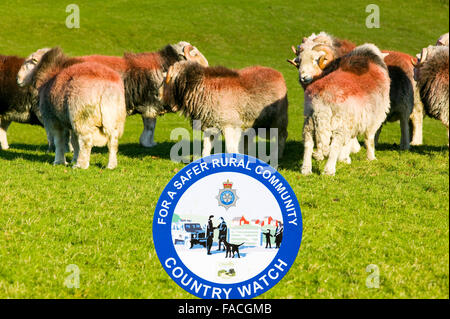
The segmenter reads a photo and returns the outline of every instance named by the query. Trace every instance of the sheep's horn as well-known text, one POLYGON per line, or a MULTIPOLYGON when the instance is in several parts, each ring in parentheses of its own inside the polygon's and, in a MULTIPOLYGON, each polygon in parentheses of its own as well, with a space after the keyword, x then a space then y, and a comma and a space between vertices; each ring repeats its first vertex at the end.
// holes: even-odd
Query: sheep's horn
POLYGON ((411 62, 414 67, 416 67, 418 63, 417 59, 415 58, 411 58, 411 62))
POLYGON ((299 65, 295 60, 287 59, 287 63, 288 62, 297 68, 299 67, 299 65))
POLYGON ((165 83, 168 84, 170 83, 172 74, 171 75, 173 67, 174 66, 170 66, 167 72, 165 80, 165 83))
POLYGON ((326 45, 320 44, 313 47, 312 50, 325 52, 325 55, 322 56, 319 61, 319 67, 323 70, 329 62, 330 62, 334 60, 334 54, 330 47, 326 45))
POLYGON ((421 52, 420 62, 421 60, 421 62, 426 60, 427 54, 428 52, 426 48, 423 48, 421 52))

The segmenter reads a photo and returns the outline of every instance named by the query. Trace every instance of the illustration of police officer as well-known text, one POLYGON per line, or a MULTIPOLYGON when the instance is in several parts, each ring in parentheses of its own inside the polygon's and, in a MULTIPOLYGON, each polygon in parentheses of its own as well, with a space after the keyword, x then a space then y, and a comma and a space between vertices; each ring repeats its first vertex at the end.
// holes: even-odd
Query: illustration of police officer
POLYGON ((215 227, 213 225, 212 218, 215 216, 211 215, 210 214, 208 221, 206 232, 207 241, 206 242, 207 254, 211 256, 211 252, 210 252, 213 242, 214 231, 215 227))
POLYGON ((282 241, 283 231, 283 226, 280 222, 280 226, 277 226, 275 232, 275 240, 276 248, 280 248, 280 246, 282 241))
POLYGON ((266 241, 266 247, 264 248, 272 248, 271 245, 271 237, 275 237, 271 234, 270 228, 269 230, 268 228, 266 233, 262 233, 265 235, 266 241))
MULTIPOLYGON (((223 217, 218 218, 221 220, 221 221, 218 227, 217 227, 219 231, 218 242, 218 251, 222 250, 221 249, 221 243, 222 243, 226 240, 227 236, 227 225, 223 217)), ((226 249, 225 244, 223 246, 223 252, 226 249)))

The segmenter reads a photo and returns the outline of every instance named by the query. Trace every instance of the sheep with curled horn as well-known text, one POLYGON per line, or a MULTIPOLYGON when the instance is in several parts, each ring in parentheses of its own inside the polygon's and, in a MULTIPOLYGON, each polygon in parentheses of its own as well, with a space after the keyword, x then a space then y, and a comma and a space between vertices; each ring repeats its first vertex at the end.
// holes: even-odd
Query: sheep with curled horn
MULTIPOLYGON (((391 80, 391 88, 390 92, 391 108, 386 121, 395 121, 400 120, 401 135, 400 146, 401 149, 409 149, 410 145, 421 145, 423 140, 422 135, 422 130, 424 113, 418 90, 415 82, 413 78, 413 69, 409 62, 411 56, 401 52, 385 50, 381 52, 390 54, 385 59, 391 80)), ((309 37, 304 39, 297 51, 298 68, 302 67, 304 75, 300 74, 300 83, 304 89, 316 77, 320 75, 328 63, 348 53, 357 46, 350 41, 336 38, 324 32, 320 32, 318 35, 313 34, 309 37), (328 52, 324 62, 319 66, 316 54, 309 54, 315 50, 328 52)), ((319 148, 316 154, 320 157, 321 152, 319 148)), ((376 137, 376 143, 377 143, 381 128, 376 137)))
POLYGON ((69 130, 73 132, 72 140, 74 151, 73 158, 74 168, 88 169, 89 165, 92 146, 108 146, 109 154, 108 169, 114 169, 117 165, 118 140, 123 134, 126 115, 126 109, 123 83, 119 74, 105 65, 93 62, 80 62, 79 59, 66 57, 60 48, 41 49, 32 54, 27 58, 17 74, 17 83, 21 86, 31 85, 38 95, 40 111, 42 115, 45 128, 55 137, 55 157, 54 164, 66 164, 64 147, 65 141, 64 131, 69 130))
POLYGON ((447 141, 449 138, 449 46, 429 46, 426 48, 422 49, 421 53, 417 55, 417 59, 411 59, 411 63, 415 67, 414 76, 417 82, 420 91, 420 95, 427 115, 441 121, 447 129, 447 141))
MULTIPOLYGON (((361 134, 365 135, 365 142, 368 160, 375 160, 375 134, 384 121, 389 110, 389 96, 390 80, 387 67, 383 60, 385 56, 374 44, 366 44, 355 48, 351 53, 327 63, 328 67, 312 82, 308 85, 305 91, 305 106, 304 111, 305 119, 303 131, 304 145, 304 157, 302 167, 302 174, 312 174, 312 158, 315 139, 324 150, 324 154, 328 154, 328 159, 323 174, 334 175, 336 171, 336 163, 338 159, 354 138, 361 134)), ((323 52, 316 57, 319 59, 327 53, 323 52)), ((320 63, 326 63, 325 59, 320 63)))
POLYGON ((99 63, 107 66, 120 73, 124 83, 125 89, 125 96, 128 115, 136 114, 141 114, 143 122, 144 128, 139 140, 141 145, 145 147, 152 147, 156 145, 154 141, 154 133, 157 117, 167 112, 162 106, 158 98, 158 93, 163 80, 163 74, 167 72, 168 68, 175 63, 181 61, 195 61, 207 67, 208 61, 196 47, 185 41, 182 41, 175 44, 169 44, 160 50, 155 52, 133 53, 125 53, 123 57, 95 55, 79 57, 82 61, 99 63))
MULTIPOLYGON (((282 156, 287 136, 288 112, 287 90, 285 82, 281 73, 271 68, 255 66, 234 70, 223 67, 207 67, 191 62, 178 62, 169 68, 161 94, 163 103, 172 111, 180 111, 186 116, 194 120, 200 120, 203 131, 218 130, 223 133, 227 152, 232 153, 238 153, 243 130, 263 128, 267 129, 274 128, 278 129, 278 155, 282 156)), ((202 155, 206 156, 211 153, 212 143, 209 136, 205 135, 202 155)))

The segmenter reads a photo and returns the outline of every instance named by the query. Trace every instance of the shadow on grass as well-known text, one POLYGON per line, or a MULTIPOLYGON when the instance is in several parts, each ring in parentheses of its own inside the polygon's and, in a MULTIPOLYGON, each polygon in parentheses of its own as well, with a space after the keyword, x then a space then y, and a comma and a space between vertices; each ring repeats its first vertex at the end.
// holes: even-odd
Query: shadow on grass
POLYGON ((10 144, 10 148, 7 150, 0 150, 0 158, 7 160, 24 159, 28 161, 35 162, 52 163, 54 159, 54 153, 45 153, 47 150, 47 144, 39 145, 19 144, 15 144, 10 144), (34 154, 28 152, 42 152, 45 154, 34 154), (26 152, 18 152, 15 150, 21 150, 26 152))
MULTIPOLYGON (((47 153, 47 145, 45 144, 37 145, 16 143, 10 145, 10 149, 0 151, 0 158, 7 160, 12 160, 20 158, 34 162, 42 162, 51 163, 54 159, 54 152, 47 153), (35 154, 30 152, 39 152, 39 154, 35 154)), ((138 158, 155 157, 170 160, 170 153, 171 149, 175 144, 175 142, 162 142, 150 148, 146 148, 137 143, 127 143, 119 144, 119 156, 125 156, 131 158, 138 158)), ((287 141, 283 157, 279 162, 279 167, 283 169, 292 170, 299 170, 303 152, 303 143, 296 141, 287 141)), ((94 147, 91 153, 108 154, 108 150, 107 147, 94 147)), ((66 153, 67 158, 71 158, 71 154, 66 153)), ((190 147, 191 151, 193 148, 193 144, 191 141, 190 147)), ((225 145, 223 144, 222 148, 224 149, 225 145)))
POLYGON ((446 151, 449 148, 445 145, 440 146, 434 145, 425 145, 415 146, 411 145, 409 150, 401 150, 398 144, 393 144, 381 143, 376 146, 376 151, 394 151, 407 152, 416 153, 422 155, 429 155, 433 153, 446 151))
MULTIPOLYGON (((38 145, 18 143, 10 144, 10 150, 0 150, 0 158, 7 160, 13 160, 20 158, 34 162, 39 162, 52 163, 54 159, 54 153, 47 153, 47 144, 42 144, 38 145), (39 152, 39 154, 31 153, 32 152, 39 152), (17 150, 25 151, 19 153, 17 150)), ((170 160, 170 151, 176 142, 161 142, 151 148, 146 148, 137 143, 124 143, 119 145, 119 156, 125 156, 131 158, 138 158, 155 157, 170 160)), ((294 171, 300 171, 301 167, 304 148, 303 143, 299 141, 287 141, 283 157, 279 162, 279 168, 294 171)), ((443 152, 449 149, 446 145, 439 146, 431 145, 422 145, 420 146, 411 146, 409 152, 425 155, 430 155, 437 152, 443 152)), ((400 151, 399 146, 396 144, 380 143, 375 149, 379 151, 400 151)), ((108 147, 94 147, 92 153, 108 154, 108 147)), ((191 151, 193 148, 192 141, 190 145, 191 151)), ((70 159, 72 154, 66 154, 70 159)), ((101 164, 97 165, 102 168, 101 164)))

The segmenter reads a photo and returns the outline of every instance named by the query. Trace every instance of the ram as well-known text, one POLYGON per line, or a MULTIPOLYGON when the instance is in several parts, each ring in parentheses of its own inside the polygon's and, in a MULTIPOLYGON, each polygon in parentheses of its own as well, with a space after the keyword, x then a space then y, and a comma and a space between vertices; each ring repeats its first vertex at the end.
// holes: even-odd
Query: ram
POLYGON ((107 66, 121 74, 125 88, 125 95, 127 110, 127 114, 131 115, 136 113, 141 114, 144 126, 144 129, 140 137, 140 144, 145 147, 151 147, 155 145, 154 138, 154 133, 157 116, 165 112, 158 98, 158 93, 163 81, 163 74, 167 71, 170 66, 176 62, 185 60, 194 61, 206 66, 208 62, 198 49, 187 42, 182 41, 176 44, 168 45, 156 52, 136 53, 126 53, 123 57, 95 55, 79 57, 82 61, 99 63, 107 66))
POLYGON ((364 134, 368 160, 375 160, 375 134, 385 120, 390 107, 389 96, 390 79, 386 65, 383 60, 385 56, 374 44, 365 44, 356 48, 346 55, 330 62, 328 67, 305 89, 305 106, 304 111, 305 119, 303 131, 304 145, 304 156, 302 168, 302 174, 312 174, 312 157, 315 137, 324 150, 324 154, 328 154, 328 159, 323 174, 334 175, 336 170, 336 163, 345 146, 350 144, 351 140, 360 134, 364 134))
POLYGON ((117 165, 118 140, 123 133, 126 116, 126 110, 123 81, 118 73, 104 65, 93 62, 81 62, 77 59, 66 57, 60 48, 52 49, 41 49, 32 54, 27 58, 17 74, 17 83, 21 86, 31 85, 39 99, 39 107, 45 127, 55 138, 55 159, 54 164, 66 164, 65 155, 65 139, 64 132, 69 129, 73 134, 72 143, 74 150, 73 160, 74 168, 88 169, 89 165, 92 146, 108 146, 109 154, 108 169, 114 169, 117 165))
MULTIPOLYGON (((239 153, 239 145, 243 130, 250 128, 278 128, 278 153, 281 158, 283 152, 287 135, 288 113, 287 90, 283 76, 280 72, 266 67, 254 66, 238 70, 233 70, 223 67, 206 67, 197 63, 187 62, 179 62, 169 69, 162 92, 162 102, 168 106, 171 111, 180 111, 185 115, 193 120, 201 121, 202 130, 217 129, 223 133, 227 152, 232 153, 239 153)), ((212 148, 211 138, 205 134, 203 156, 209 155, 212 148)))
POLYGON ((447 140, 449 137, 449 46, 429 46, 423 49, 417 57, 417 61, 411 58, 412 65, 415 65, 414 76, 417 82, 420 91, 420 95, 426 112, 430 117, 440 120, 447 129, 447 140))
MULTIPOLYGON (((389 54, 384 61, 388 67, 391 83, 390 95, 391 105, 390 111, 387 117, 387 121, 395 121, 400 120, 401 134, 400 149, 409 149, 410 145, 422 145, 422 129, 424 113, 418 90, 415 82, 413 78, 413 68, 410 63, 411 56, 404 53, 393 51, 381 51, 389 54)), ((296 54, 298 63, 292 60, 288 60, 301 66, 303 75, 300 76, 300 83, 304 87, 316 77, 321 74, 328 63, 348 53, 357 46, 349 41, 336 38, 324 32, 322 32, 317 35, 314 34, 307 38, 303 38, 303 43, 293 50, 296 54), (315 63, 321 59, 321 65, 315 63)), ((376 136, 376 143, 377 143, 381 127, 376 136)))

